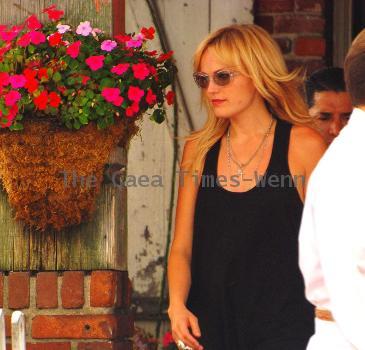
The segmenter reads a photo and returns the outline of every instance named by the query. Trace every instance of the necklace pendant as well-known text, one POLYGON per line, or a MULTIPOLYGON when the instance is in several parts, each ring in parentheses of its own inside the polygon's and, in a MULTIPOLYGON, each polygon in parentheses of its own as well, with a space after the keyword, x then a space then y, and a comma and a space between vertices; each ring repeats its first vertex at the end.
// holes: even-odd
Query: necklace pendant
POLYGON ((243 170, 239 168, 238 170, 238 174, 237 175, 241 177, 241 178, 243 182, 244 176, 243 170))

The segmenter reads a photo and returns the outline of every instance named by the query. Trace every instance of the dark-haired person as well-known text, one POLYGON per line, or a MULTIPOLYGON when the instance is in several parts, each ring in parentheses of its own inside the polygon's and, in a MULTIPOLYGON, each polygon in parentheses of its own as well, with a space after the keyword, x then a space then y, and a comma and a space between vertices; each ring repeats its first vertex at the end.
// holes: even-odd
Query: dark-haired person
POLYGON ((350 94, 354 109, 348 124, 330 146, 311 175, 309 182, 300 232, 300 265, 305 281, 307 298, 316 308, 316 330, 308 345, 308 350, 365 350, 365 230, 364 211, 365 189, 363 178, 365 171, 364 151, 365 145, 365 29, 355 39, 347 55, 344 68, 346 85, 350 94))
POLYGON ((351 99, 345 85, 343 69, 338 67, 331 67, 318 70, 308 77, 305 83, 306 98, 310 115, 315 117, 315 125, 317 129, 321 134, 327 143, 330 144, 348 122, 352 109, 351 99))

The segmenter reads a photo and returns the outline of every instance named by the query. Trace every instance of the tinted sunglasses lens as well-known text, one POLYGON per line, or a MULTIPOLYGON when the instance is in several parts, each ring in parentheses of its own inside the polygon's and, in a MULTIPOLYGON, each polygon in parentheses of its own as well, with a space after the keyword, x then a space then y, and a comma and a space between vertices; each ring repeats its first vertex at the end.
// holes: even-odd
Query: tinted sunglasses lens
POLYGON ((224 71, 214 72, 214 78, 213 76, 214 82, 218 85, 223 86, 228 84, 229 83, 231 79, 231 75, 230 72, 224 71))
POLYGON ((209 76, 200 73, 196 73, 193 75, 196 83, 200 88, 207 88, 209 84, 209 76))

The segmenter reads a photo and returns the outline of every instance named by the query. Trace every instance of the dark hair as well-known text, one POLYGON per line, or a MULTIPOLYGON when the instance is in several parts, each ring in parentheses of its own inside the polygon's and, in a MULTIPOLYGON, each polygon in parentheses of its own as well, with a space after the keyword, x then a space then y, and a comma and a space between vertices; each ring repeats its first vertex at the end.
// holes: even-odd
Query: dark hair
POLYGON ((305 82, 305 92, 307 104, 310 109, 314 104, 314 95, 316 92, 329 91, 342 92, 346 91, 346 87, 344 77, 344 69, 337 67, 330 67, 326 68, 323 68, 312 73, 309 77, 305 82))
POLYGON ((347 54, 344 65, 345 77, 347 87, 351 97, 352 103, 354 106, 365 105, 365 30, 362 30, 353 41, 351 46, 347 54))

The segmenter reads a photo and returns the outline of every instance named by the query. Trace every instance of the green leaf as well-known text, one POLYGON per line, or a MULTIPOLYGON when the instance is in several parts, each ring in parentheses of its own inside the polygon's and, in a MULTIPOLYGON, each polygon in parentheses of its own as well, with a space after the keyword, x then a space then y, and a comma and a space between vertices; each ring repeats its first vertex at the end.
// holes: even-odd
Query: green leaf
POLYGON ((22 63, 24 57, 22 55, 18 55, 17 54, 16 59, 18 63, 22 63))
POLYGON ((75 70, 77 70, 79 66, 79 64, 77 60, 72 60, 74 61, 71 61, 69 65, 70 69, 75 70))
POLYGON ((70 77, 66 80, 68 81, 66 81, 69 86, 73 86, 75 83, 75 78, 71 77, 70 77))
POLYGON ((53 78, 52 76, 53 81, 57 83, 58 82, 62 80, 62 76, 59 72, 55 72, 57 73, 54 73, 53 78))
POLYGON ((84 125, 88 124, 88 116, 85 114, 81 114, 79 117, 80 123, 84 125))
POLYGON ((83 106, 88 102, 88 98, 85 97, 81 99, 80 105, 83 106))
POLYGON ((53 74, 53 69, 52 68, 48 68, 47 71, 48 77, 50 77, 51 78, 53 74))
POLYGON ((35 52, 36 48, 36 47, 32 45, 28 45, 28 51, 31 55, 32 54, 35 52))
POLYGON ((11 125, 9 129, 13 131, 17 131, 22 130, 24 129, 23 124, 22 124, 18 122, 14 123, 13 125, 11 125))
POLYGON ((150 119, 155 122, 159 124, 160 124, 165 120, 166 114, 165 110, 161 109, 156 109, 151 116, 150 119))
POLYGON ((96 108, 96 113, 101 116, 103 116, 105 113, 103 108, 99 107, 96 108))
POLYGON ((107 87, 113 87, 114 83, 114 81, 112 79, 108 78, 103 78, 100 82, 100 90, 102 90, 102 88, 107 87))
POLYGON ((88 99, 92 99, 94 96, 94 92, 91 90, 87 90, 86 92, 86 96, 88 99))
POLYGON ((80 129, 81 125, 79 121, 78 120, 74 120, 73 127, 76 129, 80 129))

